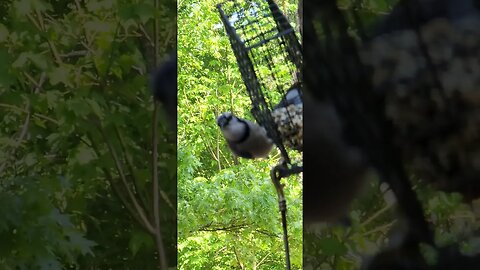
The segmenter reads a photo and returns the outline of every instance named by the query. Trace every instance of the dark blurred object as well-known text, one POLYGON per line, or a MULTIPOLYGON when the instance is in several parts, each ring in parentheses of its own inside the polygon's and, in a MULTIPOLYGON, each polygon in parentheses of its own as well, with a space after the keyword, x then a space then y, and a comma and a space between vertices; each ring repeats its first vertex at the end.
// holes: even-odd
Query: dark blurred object
POLYGON ((411 30, 404 30, 377 37, 365 46, 362 55, 363 62, 371 68, 373 86, 376 91, 385 95, 385 115, 395 125, 394 141, 402 150, 403 159, 407 167, 422 179, 430 182, 437 188, 444 191, 461 193, 468 202, 480 196, 480 39, 480 20, 478 16, 462 18, 456 18, 455 24, 446 19, 435 19, 423 25, 419 30, 423 44, 428 52, 428 60, 424 55, 415 32, 411 30))
POLYGON ((306 224, 317 222, 336 222, 347 216, 352 202, 357 196, 365 183, 367 170, 369 166, 366 158, 358 149, 346 143, 343 139, 344 125, 332 103, 315 101, 306 91, 304 97, 304 122, 305 128, 304 139, 306 146, 304 153, 304 179, 303 200, 304 220, 306 224))
POLYGON ((452 22, 470 15, 478 15, 478 7, 480 1, 476 0, 406 0, 404 1, 400 1, 386 17, 378 24, 374 28, 373 32, 375 37, 382 34, 390 33, 401 30, 411 29, 416 26, 420 26, 431 21, 431 20, 441 18, 446 19, 452 22))
MULTIPOLYGON (((408 175, 403 165, 398 146, 393 143, 392 138, 395 132, 393 127, 385 115, 385 106, 383 94, 373 90, 368 71, 364 66, 360 58, 357 43, 353 38, 344 15, 337 6, 336 1, 305 2, 304 11, 304 41, 305 65, 303 75, 305 86, 305 92, 310 92, 312 97, 319 101, 333 106, 338 114, 342 126, 341 135, 337 137, 347 148, 358 149, 359 156, 364 158, 378 173, 382 181, 388 183, 398 200, 398 206, 402 215, 413 229, 410 233, 414 234, 417 240, 433 243, 433 235, 424 217, 423 210, 409 182, 408 175)), ((325 181, 332 181, 321 176, 321 171, 316 169, 316 164, 312 164, 310 170, 307 163, 304 185, 304 190, 321 189, 325 181)), ((308 133, 314 132, 305 112, 305 162, 308 163, 309 156, 315 155, 314 150, 317 143, 316 139, 308 140, 308 133)), ((320 214, 323 202, 317 198, 317 204, 310 207, 317 207, 320 214)), ((339 166, 336 170, 341 171, 347 168, 339 166)), ((349 179, 349 183, 356 183, 353 179, 349 179)), ((351 174, 350 177, 354 177, 358 174, 351 174)), ((305 111, 309 110, 305 104, 305 111)))
POLYGON ((172 128, 176 128, 177 116, 177 53, 172 53, 174 54, 169 55, 154 73, 151 82, 154 96, 155 100, 161 102, 165 109, 170 124, 172 128))
POLYGON ((460 253, 460 247, 458 244, 454 244, 454 245, 443 247, 438 250, 437 255, 438 260, 434 265, 429 268, 429 270, 455 270, 459 269, 470 270, 475 270, 480 268, 480 255, 478 254, 474 256, 470 256, 466 255, 460 253))
POLYGON ((396 248, 389 248, 377 254, 372 258, 366 260, 362 266, 362 270, 460 270, 474 270, 479 269, 480 263, 480 255, 470 256, 459 253, 460 247, 457 245, 453 245, 430 251, 435 253, 435 262, 431 263, 427 263, 419 250, 413 251, 417 248, 404 246, 396 248))
MULTIPOLYGON (((352 34, 364 32, 360 23, 349 24, 334 0, 304 2, 304 51, 305 67, 303 71, 305 112, 305 157, 304 206, 313 215, 322 216, 324 212, 322 199, 313 197, 329 180, 321 174, 329 171, 316 166, 334 154, 309 164, 314 155, 315 143, 320 143, 312 125, 323 126, 326 122, 319 111, 316 118, 309 116, 308 94, 319 102, 332 106, 337 114, 342 127, 341 132, 337 137, 346 147, 339 150, 347 154, 349 149, 358 149, 359 155, 378 171, 382 181, 387 183, 394 193, 402 222, 406 228, 402 233, 400 240, 392 244, 364 265, 364 269, 479 269, 479 259, 460 254, 459 247, 439 248, 435 246, 432 231, 424 216, 422 208, 408 178, 413 174, 445 191, 461 192, 468 201, 480 195, 480 92, 477 88, 480 84, 480 22, 477 9, 478 1, 430 1, 400 1, 391 14, 387 15, 374 29, 375 36, 367 39, 354 38, 352 34), (421 242, 431 245, 439 257, 435 265, 428 265, 422 256, 419 247, 421 242), (318 182, 310 181, 311 177, 318 177, 318 182)), ((361 174, 343 174, 342 178, 354 183, 353 179, 361 174)), ((344 163, 340 166, 330 165, 331 170, 349 167, 344 163)))

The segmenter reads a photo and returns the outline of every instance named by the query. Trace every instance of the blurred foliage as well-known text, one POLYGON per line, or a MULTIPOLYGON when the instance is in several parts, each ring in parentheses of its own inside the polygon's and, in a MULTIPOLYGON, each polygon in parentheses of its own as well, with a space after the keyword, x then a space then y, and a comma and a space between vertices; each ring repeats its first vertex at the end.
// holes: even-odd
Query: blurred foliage
MULTIPOLYGON (((317 269, 327 270, 332 269, 359 269, 363 262, 384 249, 391 243, 397 243, 403 232, 395 207, 395 199, 391 191, 380 188, 379 182, 376 176, 372 176, 364 191, 352 206, 349 216, 352 226, 345 226, 341 224, 319 224, 305 227, 304 236, 304 269, 310 270, 317 269)), ((410 175, 412 184, 423 206, 427 221, 431 222, 437 245, 443 247, 459 243, 464 254, 472 255, 480 253, 478 233, 480 226, 478 219, 480 212, 479 204, 469 205, 463 203, 461 195, 453 193, 449 194, 434 190, 414 174, 410 175)), ((366 0, 362 1, 338 0, 338 6, 345 14, 350 26, 356 26, 351 12, 355 2, 359 4, 356 10, 367 33, 373 24, 379 22, 381 18, 389 13, 398 0, 366 0)), ((424 255, 429 262, 435 262, 435 256, 431 249, 423 248, 424 255)), ((355 27, 350 27, 349 31, 359 41, 359 33, 355 27)))
MULTIPOLYGON (((180 269, 285 269, 285 257, 283 247, 283 236, 276 192, 269 175, 270 169, 280 160, 278 151, 272 151, 270 159, 253 161, 242 159, 237 163, 228 149, 215 120, 220 113, 231 110, 240 117, 252 120, 250 100, 240 75, 233 52, 216 7, 219 1, 205 0, 207 1, 180 1, 178 8, 179 23, 178 36, 178 56, 179 62, 178 85, 178 197, 178 264, 180 269)), ((292 269, 302 269, 302 212, 301 177, 291 177, 286 180, 288 227, 291 251, 292 269)), ((296 1, 278 1, 280 8, 286 10, 292 24, 296 27, 297 5, 296 1)))
MULTIPOLYGON (((157 264, 155 243, 151 235, 140 226, 120 198, 126 196, 125 190, 117 190, 123 174, 130 188, 135 189, 143 207, 151 212, 151 137, 153 104, 148 84, 148 74, 153 67, 155 51, 152 46, 154 35, 151 29, 155 18, 159 19, 157 55, 162 55, 176 48, 175 31, 176 6, 174 1, 162 3, 156 10, 153 1, 134 0, 74 1, 13 0, 0 2, 0 216, 0 269, 155 269, 157 264)), ((176 158, 175 135, 160 123, 160 187, 163 192, 161 214, 162 228, 172 267, 176 262, 176 208, 176 158)))

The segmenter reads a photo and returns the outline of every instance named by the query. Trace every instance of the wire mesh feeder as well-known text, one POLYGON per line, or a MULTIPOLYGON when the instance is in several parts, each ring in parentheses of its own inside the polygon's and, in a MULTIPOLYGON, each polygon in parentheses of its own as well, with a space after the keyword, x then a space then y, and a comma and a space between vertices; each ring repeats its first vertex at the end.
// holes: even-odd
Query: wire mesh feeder
POLYGON ((267 1, 258 0, 252 1, 247 0, 241 1, 230 0, 217 5, 220 15, 233 49, 244 82, 252 103, 252 114, 258 123, 266 129, 269 136, 279 149, 286 163, 292 163, 285 146, 301 151, 303 147, 301 113, 302 109, 301 105, 295 107, 277 106, 286 96, 287 91, 294 88, 298 89, 301 100, 302 83, 299 74, 302 63, 301 47, 293 29, 275 3, 271 0, 267 1), (277 115, 284 116, 281 121, 277 115), (284 109, 284 113, 279 112, 284 109))
POLYGON ((302 65, 302 58, 301 47, 294 30, 273 0, 230 0, 216 5, 228 36, 240 70, 241 75, 252 103, 252 114, 258 123, 266 129, 267 133, 281 152, 283 162, 272 169, 271 176, 279 198, 279 206, 282 216, 287 269, 290 269, 289 254, 286 220, 286 203, 283 192, 283 185, 279 183, 282 178, 302 171, 302 167, 292 163, 288 149, 303 151, 303 120, 302 83, 300 72, 302 65))

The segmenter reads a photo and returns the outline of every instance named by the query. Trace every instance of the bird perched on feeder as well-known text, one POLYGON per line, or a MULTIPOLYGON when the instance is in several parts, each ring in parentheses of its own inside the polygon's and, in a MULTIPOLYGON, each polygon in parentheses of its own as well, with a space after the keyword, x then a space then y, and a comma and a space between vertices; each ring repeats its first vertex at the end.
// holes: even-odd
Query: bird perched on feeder
POLYGON ((267 135, 267 133, 265 129, 259 125, 250 121, 237 117, 230 112, 224 112, 217 119, 217 124, 220 128, 227 143, 232 152, 237 156, 249 159, 266 158, 273 147, 273 142, 267 135))
POLYGON ((296 84, 292 86, 282 98, 282 100, 274 107, 274 111, 275 110, 282 107, 287 107, 290 105, 298 105, 303 104, 301 94, 299 90, 300 86, 296 84))
POLYGON ((301 93, 299 84, 294 84, 282 98, 282 99, 274 108, 272 115, 273 119, 276 124, 286 146, 302 152, 303 146, 303 105, 301 93))
POLYGON ((170 55, 154 73, 151 79, 151 84, 153 91, 153 95, 156 101, 161 102, 165 108, 171 127, 176 127, 177 101, 177 57, 176 53, 170 55))

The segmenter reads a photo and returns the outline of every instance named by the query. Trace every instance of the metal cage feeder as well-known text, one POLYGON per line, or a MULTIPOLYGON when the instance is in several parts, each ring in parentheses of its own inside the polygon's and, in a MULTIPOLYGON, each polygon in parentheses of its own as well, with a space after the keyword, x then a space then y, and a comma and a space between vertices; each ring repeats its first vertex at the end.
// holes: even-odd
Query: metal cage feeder
POLYGON ((216 5, 219 13, 234 52, 241 75, 252 103, 252 114, 258 123, 266 129, 268 135, 273 141, 280 151, 285 163, 292 164, 287 148, 302 151, 303 147, 303 136, 302 106, 277 106, 285 98, 288 90, 295 88, 299 91, 300 99, 303 85, 299 72, 302 66, 302 56, 301 47, 294 30, 284 15, 272 0, 230 0, 216 5))
POLYGON ((271 170, 271 178, 277 192, 280 212, 281 212, 286 258, 286 270, 290 269, 290 265, 286 213, 286 202, 280 180, 285 177, 302 172, 304 168, 292 163, 287 148, 303 152, 303 108, 302 93, 303 83, 300 73, 303 63, 301 47, 294 30, 275 2, 271 0, 229 0, 217 5, 220 16, 231 44, 241 75, 252 103, 251 112, 257 122, 266 129, 268 135, 280 151, 283 161, 271 170), (292 95, 296 98, 290 99, 292 95))

